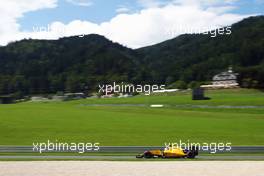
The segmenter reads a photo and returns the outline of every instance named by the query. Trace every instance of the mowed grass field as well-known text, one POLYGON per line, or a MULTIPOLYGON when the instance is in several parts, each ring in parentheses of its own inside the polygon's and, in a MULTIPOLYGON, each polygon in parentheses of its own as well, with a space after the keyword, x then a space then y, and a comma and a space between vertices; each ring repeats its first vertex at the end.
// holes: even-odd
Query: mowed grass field
POLYGON ((196 142, 230 142, 234 145, 264 145, 264 93, 257 90, 235 89, 233 90, 227 90, 207 91, 206 96, 211 97, 211 100, 201 101, 191 101, 191 92, 183 92, 166 95, 146 96, 140 96, 129 98, 92 99, 64 102, 37 103, 29 102, 10 105, 0 105, 0 145, 32 145, 33 142, 47 142, 47 140, 63 142, 99 142, 101 146, 121 146, 125 145, 130 146, 163 146, 165 142, 180 142, 178 140, 196 142), (132 104, 163 104, 171 106, 163 108, 157 108, 130 106, 132 104), (190 105, 209 105, 211 108, 199 108, 193 107, 190 105), (114 104, 129 104, 129 106, 114 106, 114 104), (214 106, 231 106, 228 108, 214 107, 214 106), (187 107, 174 107, 174 105, 182 105, 187 107), (90 106, 95 104, 101 104, 101 106, 90 106), (257 106, 248 108, 246 106, 257 106))

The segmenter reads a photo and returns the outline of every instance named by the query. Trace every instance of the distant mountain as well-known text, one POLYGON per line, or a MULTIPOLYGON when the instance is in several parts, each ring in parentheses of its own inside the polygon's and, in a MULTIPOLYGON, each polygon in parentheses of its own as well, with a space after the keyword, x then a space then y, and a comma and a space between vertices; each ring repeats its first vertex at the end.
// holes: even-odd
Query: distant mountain
POLYGON ((23 91, 27 94, 46 93, 61 91, 65 91, 74 92, 94 89, 98 84, 109 83, 115 81, 132 81, 131 79, 136 77, 137 73, 141 66, 138 61, 136 52, 111 41, 102 36, 96 35, 89 35, 82 38, 78 37, 70 37, 52 41, 44 40, 25 40, 9 44, 8 46, 0 48, 0 92, 3 94, 19 91, 23 91))
POLYGON ((259 16, 257 17, 252 17, 244 20, 232 26, 232 35, 219 35, 215 38, 210 37, 210 35, 183 35, 171 40, 166 41, 159 44, 139 49, 137 51, 143 58, 144 66, 145 64, 152 73, 152 78, 159 82, 182 80, 188 83, 192 81, 200 81, 211 80, 212 76, 224 70, 227 70, 230 65, 240 74, 239 78, 240 83, 250 86, 260 87, 264 88, 264 16, 259 16))
POLYGON ((142 84, 146 83, 171 84, 176 81, 180 81, 185 84, 210 81, 213 75, 225 70, 231 65, 239 75, 239 81, 243 86, 248 87, 264 88, 264 16, 258 16, 249 18, 233 25, 231 35, 224 35, 213 38, 208 35, 182 35, 174 39, 163 42, 159 44, 134 50, 125 47, 117 43, 114 43, 102 36, 93 34, 82 37, 69 37, 56 40, 24 40, 12 43, 4 47, 0 47, 0 94, 5 94, 16 93, 20 95, 30 94, 51 93, 55 93, 59 91, 75 92, 86 91, 94 91, 99 84, 118 82, 138 83, 142 84))

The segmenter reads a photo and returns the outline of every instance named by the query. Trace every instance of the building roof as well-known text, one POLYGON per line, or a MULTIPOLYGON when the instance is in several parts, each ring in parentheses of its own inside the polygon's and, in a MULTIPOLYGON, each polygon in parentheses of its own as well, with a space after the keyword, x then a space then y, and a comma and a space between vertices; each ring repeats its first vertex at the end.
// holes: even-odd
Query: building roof
POLYGON ((224 72, 221 73, 216 75, 213 77, 213 81, 218 81, 233 80, 237 80, 237 74, 235 73, 233 73, 233 71, 231 67, 230 67, 228 71, 224 72))

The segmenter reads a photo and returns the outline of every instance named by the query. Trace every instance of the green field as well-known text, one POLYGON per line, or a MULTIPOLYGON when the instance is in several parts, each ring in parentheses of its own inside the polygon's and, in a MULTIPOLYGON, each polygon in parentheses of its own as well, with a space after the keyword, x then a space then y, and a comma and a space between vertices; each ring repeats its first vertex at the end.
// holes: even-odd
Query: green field
POLYGON ((99 142, 101 146, 140 145, 151 146, 155 145, 162 146, 166 142, 178 142, 178 140, 196 142, 230 142, 234 145, 264 145, 264 93, 258 90, 237 89, 233 90, 210 91, 206 93, 212 100, 200 101, 192 101, 190 92, 183 92, 166 95, 146 96, 139 96, 131 98, 92 99, 64 102, 34 103, 29 102, 10 105, 0 105, 0 145, 32 145, 33 142, 46 142, 47 140, 65 142, 99 142), (148 104, 164 104, 166 108, 149 108, 148 104), (200 108, 194 107, 191 105, 209 105, 211 108, 200 108), (132 104, 145 104, 145 107, 130 106, 132 104), (127 106, 118 106, 113 104, 130 104, 127 106), (217 107, 222 105, 231 107, 227 108, 217 107), (101 104, 101 106, 91 106, 91 104, 101 104), (257 107, 246 108, 246 106, 255 106, 257 107))

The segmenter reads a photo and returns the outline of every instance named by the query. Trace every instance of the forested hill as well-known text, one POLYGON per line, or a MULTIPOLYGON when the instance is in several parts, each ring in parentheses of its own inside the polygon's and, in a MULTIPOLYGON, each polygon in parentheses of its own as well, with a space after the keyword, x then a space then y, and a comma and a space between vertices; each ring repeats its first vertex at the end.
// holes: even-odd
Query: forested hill
POLYGON ((89 35, 82 38, 78 37, 70 37, 52 41, 42 40, 25 40, 9 44, 8 46, 0 48, 0 88, 1 94, 12 93, 12 92, 21 91, 32 94, 45 93, 50 93, 60 91, 76 92, 94 89, 100 83, 102 84, 107 82, 120 81, 132 81, 132 79, 136 79, 137 74, 140 69, 136 52, 111 41, 102 36, 96 35, 89 35))
POLYGON ((256 17, 252 17, 244 20, 232 26, 232 35, 218 35, 217 37, 213 38, 208 35, 183 35, 171 40, 166 41, 162 43, 137 50, 144 58, 143 60, 145 64, 152 72, 153 78, 160 82, 167 81, 167 83, 173 82, 179 80, 181 80, 185 82, 211 80, 212 76, 228 68, 229 66, 233 66, 234 70, 240 74, 239 78, 239 82, 245 86, 254 87, 260 87, 264 88, 264 16, 260 16, 256 17))
POLYGON ((88 35, 82 38, 78 37, 69 37, 56 40, 24 40, 12 43, 4 47, 0 47, 0 94, 9 94, 13 93, 26 94, 55 93, 59 91, 76 92, 86 91, 91 92, 100 84, 114 82, 141 83, 165 83, 168 85, 178 86, 179 84, 184 87, 189 84, 210 81, 213 75, 222 71, 226 70, 229 66, 233 66, 234 70, 240 74, 239 79, 242 86, 249 87, 253 87, 264 88, 264 16, 259 16, 246 19, 232 26, 232 35, 224 35, 213 38, 208 35, 183 35, 171 40, 155 45, 135 50, 129 49, 111 41, 102 36, 96 35, 88 35))

